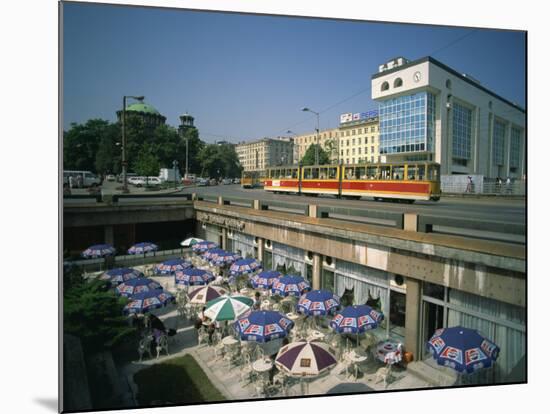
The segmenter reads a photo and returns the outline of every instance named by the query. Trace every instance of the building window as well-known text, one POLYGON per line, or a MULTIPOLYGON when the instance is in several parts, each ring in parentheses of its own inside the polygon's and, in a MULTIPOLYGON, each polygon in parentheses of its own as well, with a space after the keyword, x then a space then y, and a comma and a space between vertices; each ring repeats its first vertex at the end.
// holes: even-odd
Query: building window
POLYGON ((346 140, 346 146, 349 146, 349 140, 350 139, 346 140))
POLYGON ((346 159, 346 164, 349 164, 349 158, 346 159))
POLYGON ((512 127, 511 130, 510 154, 510 170, 519 168, 520 156, 521 130, 516 127, 512 127))
POLYGON ((346 155, 349 155, 349 149, 346 150, 346 155))
POLYGON ((356 131, 354 128, 352 131, 352 135, 356 135, 356 131))
POLYGON ((496 120, 495 119, 493 130, 493 164, 500 166, 504 165, 504 147, 505 139, 506 123, 496 120))
POLYGON ((355 139, 352 139, 352 145, 355 145, 355 139))
POLYGON ((380 123, 380 154, 386 154, 433 151, 433 147, 435 126, 435 97, 432 93, 426 92, 420 92, 415 94, 403 96, 386 100, 381 102, 379 115, 380 123))
POLYGON ((355 158, 352 158, 352 164, 355 164, 355 158))
POLYGON ((355 155, 355 148, 353 148, 352 151, 352 155, 355 155))
POLYGON ((358 150, 358 154, 361 155, 361 147, 359 147, 358 150))
POLYGON ((446 83, 446 88, 449 89, 451 89, 452 85, 452 84, 450 79, 447 79, 445 85, 446 83))
POLYGON ((472 120, 472 110, 456 102, 453 104, 453 119, 452 152, 453 158, 466 160, 470 159, 471 155, 472 120))
POLYGON ((403 82, 401 78, 396 78, 398 79, 395 79, 393 86, 395 88, 397 87, 401 87, 403 84, 403 82))
POLYGON ((389 83, 387 82, 383 82, 381 86, 381 91, 385 91, 389 89, 389 83))
POLYGON ((373 135, 371 138, 371 144, 375 143, 374 142, 375 137, 373 135))

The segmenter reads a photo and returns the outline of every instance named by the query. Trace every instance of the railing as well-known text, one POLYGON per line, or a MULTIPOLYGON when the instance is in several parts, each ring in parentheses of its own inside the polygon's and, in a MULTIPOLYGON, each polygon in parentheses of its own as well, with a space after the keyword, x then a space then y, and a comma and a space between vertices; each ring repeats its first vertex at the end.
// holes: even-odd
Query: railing
POLYGON ((360 209, 350 208, 317 206, 317 217, 322 218, 327 218, 350 221, 394 227, 402 229, 403 227, 403 213, 366 209, 360 209))
POLYGON ((240 207, 244 207, 253 208, 254 206, 254 200, 249 198, 233 197, 223 197, 223 205, 232 205, 240 207))
POLYGON ((309 215, 309 205, 305 203, 294 203, 270 201, 259 200, 260 209, 263 210, 278 211, 287 213, 304 215, 307 216, 309 215))
POLYGON ((467 184, 459 183, 448 183, 442 186, 442 194, 480 194, 492 196, 526 196, 526 181, 516 181, 507 185, 506 183, 499 184, 495 182, 484 182, 481 186, 477 185, 473 185, 469 189, 467 184))

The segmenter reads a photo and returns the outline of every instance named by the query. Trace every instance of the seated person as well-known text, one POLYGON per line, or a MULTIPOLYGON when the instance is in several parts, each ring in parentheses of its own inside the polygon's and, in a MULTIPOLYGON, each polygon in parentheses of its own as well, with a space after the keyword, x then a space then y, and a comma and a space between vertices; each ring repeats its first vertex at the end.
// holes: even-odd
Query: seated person
POLYGON ((255 310, 259 310, 261 306, 261 303, 260 292, 256 292, 254 298, 253 309, 255 310))

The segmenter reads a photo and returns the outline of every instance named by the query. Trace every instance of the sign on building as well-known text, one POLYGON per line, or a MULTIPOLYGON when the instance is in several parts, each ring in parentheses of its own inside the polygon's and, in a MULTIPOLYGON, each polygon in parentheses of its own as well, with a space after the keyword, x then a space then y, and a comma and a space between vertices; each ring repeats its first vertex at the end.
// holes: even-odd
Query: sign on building
POLYGON ((353 120, 353 114, 351 113, 344 113, 346 114, 341 114, 340 119, 340 123, 342 123, 349 122, 353 120))

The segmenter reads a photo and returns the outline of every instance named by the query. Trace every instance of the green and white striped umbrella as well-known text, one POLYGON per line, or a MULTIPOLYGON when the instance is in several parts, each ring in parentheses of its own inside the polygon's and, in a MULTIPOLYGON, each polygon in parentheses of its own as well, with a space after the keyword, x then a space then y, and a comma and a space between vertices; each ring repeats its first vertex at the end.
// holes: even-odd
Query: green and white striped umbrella
POLYGON ((204 314, 207 317, 212 320, 221 321, 233 321, 248 311, 253 304, 253 300, 249 297, 234 295, 236 296, 222 296, 207 302, 204 314))

